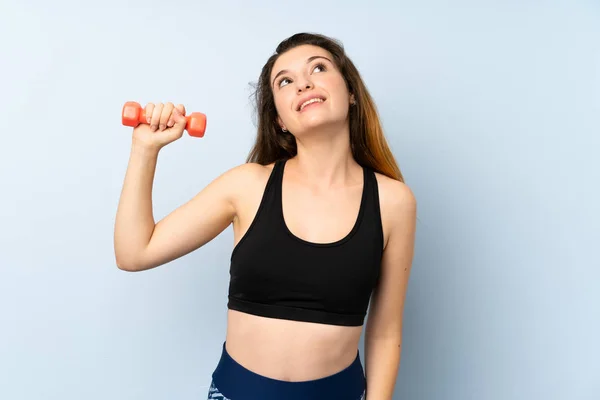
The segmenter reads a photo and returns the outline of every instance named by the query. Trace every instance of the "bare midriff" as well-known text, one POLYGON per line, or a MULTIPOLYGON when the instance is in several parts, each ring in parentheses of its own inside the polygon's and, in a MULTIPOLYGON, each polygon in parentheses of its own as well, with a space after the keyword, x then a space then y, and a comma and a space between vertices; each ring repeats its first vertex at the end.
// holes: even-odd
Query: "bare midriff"
POLYGON ((357 355, 362 326, 339 326, 262 317, 228 309, 228 320, 226 340, 226 350, 233 359, 247 369, 260 375, 274 379, 293 382, 313 380, 329 376, 341 371, 353 363, 357 355))

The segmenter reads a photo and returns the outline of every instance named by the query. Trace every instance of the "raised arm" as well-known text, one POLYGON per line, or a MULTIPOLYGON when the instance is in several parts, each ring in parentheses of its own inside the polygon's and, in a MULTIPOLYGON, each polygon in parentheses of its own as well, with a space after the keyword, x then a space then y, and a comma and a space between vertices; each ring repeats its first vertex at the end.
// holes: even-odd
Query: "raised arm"
POLYGON ((183 106, 174 107, 171 103, 155 105, 150 104, 146 106, 146 115, 152 116, 150 122, 134 128, 131 152, 117 211, 114 233, 114 247, 116 263, 120 269, 128 271, 143 271, 169 262, 199 248, 217 236, 231 223, 235 215, 234 196, 238 181, 239 172, 244 166, 237 167, 223 174, 214 180, 190 200, 156 223, 153 216, 152 189, 159 150, 167 144, 180 138, 186 123, 183 106))

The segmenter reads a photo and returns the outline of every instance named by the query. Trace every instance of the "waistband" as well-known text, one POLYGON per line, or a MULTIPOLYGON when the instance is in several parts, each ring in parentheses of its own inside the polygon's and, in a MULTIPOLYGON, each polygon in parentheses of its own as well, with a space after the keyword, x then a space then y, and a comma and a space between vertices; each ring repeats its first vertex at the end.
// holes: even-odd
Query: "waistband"
POLYGON ((247 369, 233 359, 228 353, 224 341, 221 357, 212 375, 214 384, 224 396, 233 400, 278 400, 282 399, 291 400, 328 400, 332 399, 347 400, 359 400, 365 389, 366 382, 363 367, 361 363, 359 350, 353 363, 341 371, 329 376, 307 381, 293 382, 278 380, 260 375, 247 369))

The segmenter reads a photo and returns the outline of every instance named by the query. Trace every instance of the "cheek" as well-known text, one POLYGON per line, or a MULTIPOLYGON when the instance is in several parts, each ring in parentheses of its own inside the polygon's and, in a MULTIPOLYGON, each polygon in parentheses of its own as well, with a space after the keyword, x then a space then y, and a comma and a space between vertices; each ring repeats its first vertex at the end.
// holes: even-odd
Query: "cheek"
POLYGON ((337 104, 341 103, 345 103, 349 95, 345 82, 341 76, 334 76, 330 75, 324 78, 322 82, 323 87, 327 88, 329 93, 335 100, 337 104))
POLYGON ((289 113, 290 113, 291 101, 285 95, 279 94, 275 96, 274 97, 274 101, 276 110, 279 115, 280 115, 284 120, 289 113))

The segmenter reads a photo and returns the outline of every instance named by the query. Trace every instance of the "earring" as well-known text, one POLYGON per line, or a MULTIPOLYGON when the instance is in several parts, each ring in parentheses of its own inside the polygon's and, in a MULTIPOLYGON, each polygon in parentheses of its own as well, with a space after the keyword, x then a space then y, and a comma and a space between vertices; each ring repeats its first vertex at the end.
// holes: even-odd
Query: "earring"
POLYGON ((281 128, 283 132, 287 132, 287 129, 284 127, 281 128))

